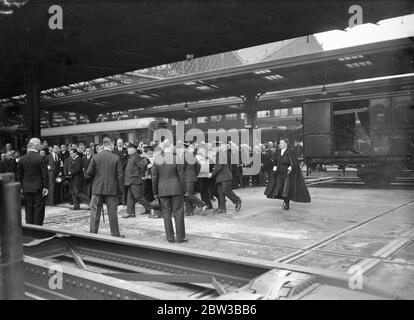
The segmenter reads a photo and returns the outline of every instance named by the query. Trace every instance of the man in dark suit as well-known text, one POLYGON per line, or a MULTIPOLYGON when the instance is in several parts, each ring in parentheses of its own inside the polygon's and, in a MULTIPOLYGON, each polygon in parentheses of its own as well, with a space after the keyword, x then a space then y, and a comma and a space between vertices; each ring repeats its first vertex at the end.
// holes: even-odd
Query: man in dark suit
MULTIPOLYGON (((192 145, 187 146, 183 154, 181 156, 181 147, 176 149, 177 151, 177 157, 181 157, 184 156, 184 177, 186 185, 185 203, 186 211, 186 215, 192 215, 194 214, 193 210, 197 207, 202 208, 202 211, 205 211, 207 207, 205 202, 199 199, 195 194, 195 185, 197 181, 197 177, 200 171, 201 166, 194 155, 194 149, 192 145)), ((181 163, 182 161, 177 162, 181 163)))
POLYGON ((17 179, 21 183, 23 190, 25 202, 25 213, 26 223, 31 224, 42 225, 44 218, 44 212, 45 201, 44 197, 48 195, 48 176, 46 164, 38 153, 40 149, 41 143, 38 138, 31 138, 27 146, 27 153, 21 157, 18 163, 17 174, 17 179))
POLYGON ((152 207, 150 203, 146 200, 144 196, 143 185, 143 177, 144 177, 147 164, 141 156, 137 150, 137 146, 133 144, 129 144, 128 148, 128 152, 129 158, 126 166, 125 173, 125 180, 124 184, 127 188, 127 214, 122 217, 125 218, 135 217, 135 202, 140 203, 145 209, 145 214, 150 214, 152 207))
POLYGON ((101 212, 101 205, 104 201, 107 206, 111 232, 111 236, 122 237, 119 232, 117 213, 118 198, 123 189, 122 172, 122 167, 120 157, 112 153, 113 149, 113 143, 111 139, 106 136, 103 140, 103 150, 94 156, 86 172, 87 176, 93 179, 92 186, 91 212, 90 229, 90 233, 97 233, 98 231, 101 212))
MULTIPOLYGON (((86 148, 85 151, 85 155, 82 159, 82 163, 83 173, 86 173, 92 159, 93 153, 92 149, 90 148, 86 148)), ((92 188, 91 180, 85 176, 83 192, 89 198, 91 198, 91 186, 92 188)))
POLYGON ((60 163, 58 155, 59 147, 56 145, 54 145, 51 152, 46 156, 47 166, 49 179, 49 183, 48 204, 51 205, 56 205, 59 191, 59 184, 56 183, 56 179, 59 175, 60 169, 60 163))
POLYGON ((72 161, 69 154, 69 150, 68 150, 66 145, 62 144, 64 145, 61 145, 61 149, 59 154, 61 171, 65 179, 61 184, 62 192, 62 202, 68 201, 72 204, 71 190, 71 186, 70 179, 68 175, 69 167, 72 161))
POLYGON ((9 172, 15 173, 16 175, 17 165, 17 164, 15 160, 12 156, 12 152, 9 152, 5 153, 5 158, 2 162, 0 166, 0 173, 9 172))
MULTIPOLYGON (((123 175, 125 170, 128 160, 128 153, 127 149, 124 145, 123 140, 119 138, 116 143, 116 147, 114 148, 113 153, 119 156, 121 161, 122 170, 123 175)), ((122 194, 120 197, 120 204, 122 204, 126 205, 127 203, 127 189, 126 187, 122 190, 122 194)), ((125 179, 124 174, 122 178, 123 184, 125 179)))
POLYGON ((70 152, 70 156, 72 160, 69 170, 68 174, 71 178, 71 185, 73 206, 73 210, 80 210, 80 201, 88 205, 90 204, 90 199, 82 192, 84 184, 84 177, 82 165, 82 159, 80 158, 76 149, 72 149, 70 152))
POLYGON ((172 148, 166 140, 164 140, 164 150, 163 154, 155 154, 154 163, 152 174, 153 192, 155 198, 159 198, 161 209, 163 213, 165 230, 168 242, 174 243, 175 239, 178 243, 189 241, 185 236, 184 209, 184 195, 186 189, 184 175, 184 165, 175 162, 172 148), (176 239, 174 235, 174 229, 172 223, 172 216, 174 216, 176 233, 176 239))
POLYGON ((69 156, 69 152, 66 145, 62 144, 60 150, 59 154, 59 158, 63 163, 69 156))
POLYGON ((236 206, 236 211, 239 211, 241 207, 241 199, 233 192, 232 187, 232 181, 233 177, 228 163, 227 154, 227 145, 223 143, 220 147, 220 150, 217 155, 215 164, 214 169, 211 176, 215 178, 219 196, 219 207, 216 213, 226 213, 225 197, 227 196, 236 206))

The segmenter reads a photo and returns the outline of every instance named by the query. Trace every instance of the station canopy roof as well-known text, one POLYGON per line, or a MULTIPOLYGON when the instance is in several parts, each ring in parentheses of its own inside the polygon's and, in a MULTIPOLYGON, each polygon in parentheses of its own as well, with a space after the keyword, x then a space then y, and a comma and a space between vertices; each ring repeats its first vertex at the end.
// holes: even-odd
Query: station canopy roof
MULTIPOLYGON (((41 90, 57 87, 181 60, 190 54, 199 57, 334 29, 345 29, 352 14, 347 13, 355 1, 295 1, 279 0, 249 1, 225 0, 204 2, 199 0, 173 1, 137 1, 123 0, 117 1, 63 0, 58 3, 63 8, 63 30, 51 30, 48 25, 50 6, 57 2, 49 0, 33 1, 8 1, 0 3, 0 99, 24 94, 24 71, 34 68, 41 90)), ((368 0, 357 2, 363 9, 364 22, 375 22, 379 20, 412 13, 412 0, 368 0)), ((178 92, 164 102, 176 101, 180 96, 178 92)), ((119 101, 108 101, 116 105, 124 100, 118 97, 119 101)))
MULTIPOLYGON (((63 97, 42 99, 42 108, 52 111, 61 111, 68 110, 81 113, 89 112, 102 113, 139 108, 139 115, 172 115, 186 117, 196 116, 196 111, 204 105, 213 106, 228 105, 238 101, 249 92, 260 95, 271 92, 273 97, 280 96, 279 100, 292 99, 296 94, 306 99, 321 93, 322 87, 337 94, 331 98, 357 95, 396 91, 413 90, 414 54, 413 30, 407 27, 414 24, 414 15, 387 20, 378 24, 368 24, 355 27, 347 31, 333 31, 315 35, 310 39, 298 39, 300 47, 306 47, 308 42, 320 44, 316 49, 314 45, 309 53, 296 55, 281 59, 265 61, 223 69, 136 84, 121 86, 63 97), (399 32, 386 33, 390 25, 401 25, 399 32), (381 34, 380 41, 374 41, 376 33, 381 34), (218 100, 229 97, 234 98, 227 101, 218 100), (211 99, 215 101, 199 103, 211 99), (305 91, 309 96, 302 96, 305 91), (405 24, 400 23, 405 18, 405 24), (331 39, 336 38, 336 42, 331 39)), ((210 112, 223 112, 216 108, 210 112)), ((203 111, 209 113, 207 109, 203 111)))

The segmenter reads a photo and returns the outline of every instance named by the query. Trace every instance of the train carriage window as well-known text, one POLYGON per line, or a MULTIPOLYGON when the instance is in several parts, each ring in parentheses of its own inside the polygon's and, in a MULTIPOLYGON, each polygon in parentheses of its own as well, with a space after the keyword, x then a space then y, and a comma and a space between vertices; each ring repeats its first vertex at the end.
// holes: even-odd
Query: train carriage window
POLYGON ((369 134, 369 113, 368 108, 369 104, 369 100, 360 100, 358 101, 350 101, 334 103, 333 106, 333 150, 336 155, 355 155, 363 153, 369 153, 369 148, 366 147, 370 145, 369 134))

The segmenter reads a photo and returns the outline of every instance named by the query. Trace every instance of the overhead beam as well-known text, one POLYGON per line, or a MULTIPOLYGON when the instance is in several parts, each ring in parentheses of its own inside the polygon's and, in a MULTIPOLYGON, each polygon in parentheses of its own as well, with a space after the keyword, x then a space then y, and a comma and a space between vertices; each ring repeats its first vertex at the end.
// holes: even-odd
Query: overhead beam
POLYGON ((256 71, 262 69, 276 69, 297 66, 338 59, 344 56, 359 54, 366 55, 380 51, 387 52, 385 51, 404 49, 414 46, 412 39, 400 39, 385 41, 338 49, 305 55, 286 58, 245 65, 193 74, 158 80, 151 81, 146 83, 133 84, 110 88, 73 96, 57 98, 52 101, 45 101, 42 103, 44 107, 55 105, 63 104, 95 98, 101 98, 125 93, 133 91, 157 89, 184 84, 185 82, 214 80, 222 78, 231 77, 256 71))

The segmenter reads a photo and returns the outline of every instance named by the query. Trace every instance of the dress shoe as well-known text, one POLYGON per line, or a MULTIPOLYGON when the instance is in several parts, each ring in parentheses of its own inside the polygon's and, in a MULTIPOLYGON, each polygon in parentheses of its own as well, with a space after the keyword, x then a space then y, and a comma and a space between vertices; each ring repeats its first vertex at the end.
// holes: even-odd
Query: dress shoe
POLYGON ((236 209, 236 211, 240 211, 241 207, 241 201, 237 202, 235 207, 236 209))
POLYGON ((176 241, 172 240, 168 240, 169 243, 174 243, 176 241))
POLYGON ((188 238, 184 238, 180 240, 175 241, 178 243, 181 243, 188 242, 188 238))
POLYGON ((289 204, 290 203, 284 203, 282 207, 284 211, 285 210, 289 210, 290 209, 289 204))
POLYGON ((185 216, 192 216, 195 214, 192 212, 189 212, 185 213, 185 216))
POLYGON ((226 213, 226 210, 217 209, 217 210, 213 213, 218 214, 226 213))
POLYGON ((125 235, 120 235, 122 234, 118 235, 119 238, 125 238, 125 235))
POLYGON ((121 217, 124 218, 135 218, 135 215, 129 214, 125 214, 121 217))

